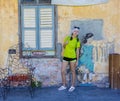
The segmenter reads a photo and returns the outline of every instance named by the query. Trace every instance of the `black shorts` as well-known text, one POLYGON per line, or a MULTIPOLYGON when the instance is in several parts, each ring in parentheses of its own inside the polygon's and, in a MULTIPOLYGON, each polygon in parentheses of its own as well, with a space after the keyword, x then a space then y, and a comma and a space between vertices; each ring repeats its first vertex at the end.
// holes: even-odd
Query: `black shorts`
POLYGON ((63 57, 63 60, 66 61, 76 61, 76 58, 71 58, 63 57))

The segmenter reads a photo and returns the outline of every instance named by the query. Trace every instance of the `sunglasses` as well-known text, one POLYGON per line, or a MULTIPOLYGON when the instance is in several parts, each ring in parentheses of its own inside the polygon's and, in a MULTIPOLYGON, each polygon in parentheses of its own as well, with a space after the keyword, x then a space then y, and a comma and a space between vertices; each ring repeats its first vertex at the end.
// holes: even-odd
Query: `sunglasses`
POLYGON ((80 27, 78 27, 74 26, 74 28, 80 29, 80 27))

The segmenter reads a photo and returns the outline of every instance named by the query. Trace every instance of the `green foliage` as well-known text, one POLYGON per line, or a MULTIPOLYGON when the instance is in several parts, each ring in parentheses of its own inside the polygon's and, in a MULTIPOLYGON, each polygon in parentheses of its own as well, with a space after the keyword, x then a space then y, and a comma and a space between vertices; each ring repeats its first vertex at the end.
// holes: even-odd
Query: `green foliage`
POLYGON ((42 82, 40 81, 32 81, 31 86, 34 87, 41 87, 42 86, 42 82))

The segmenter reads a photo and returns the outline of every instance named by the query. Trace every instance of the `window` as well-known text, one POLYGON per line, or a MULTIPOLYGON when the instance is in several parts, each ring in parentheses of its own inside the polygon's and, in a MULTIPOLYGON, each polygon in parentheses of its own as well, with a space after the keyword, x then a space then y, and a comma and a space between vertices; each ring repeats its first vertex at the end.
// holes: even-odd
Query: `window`
POLYGON ((22 1, 21 8, 21 41, 21 53, 24 58, 24 56, 41 57, 51 57, 55 56, 55 48, 56 44, 55 39, 56 38, 55 31, 55 7, 52 5, 41 4, 33 5, 31 4, 34 0, 23 0, 27 2, 28 3, 23 4, 25 3, 23 2, 22 1), (30 2, 30 4, 29 3, 30 2))

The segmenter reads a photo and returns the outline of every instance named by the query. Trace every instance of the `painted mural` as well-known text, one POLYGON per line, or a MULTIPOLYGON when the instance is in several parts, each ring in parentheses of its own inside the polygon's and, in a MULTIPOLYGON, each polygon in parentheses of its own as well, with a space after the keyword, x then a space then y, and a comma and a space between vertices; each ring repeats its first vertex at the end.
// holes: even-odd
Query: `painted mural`
POLYGON ((80 84, 80 86, 92 86, 105 87, 109 87, 109 74, 108 76, 109 69, 109 65, 108 67, 109 62, 108 58, 110 53, 114 53, 114 44, 113 40, 112 42, 106 42, 103 40, 96 40, 90 39, 89 41, 89 45, 87 42, 87 44, 83 44, 81 50, 81 55, 79 60, 79 64, 77 68, 77 78, 80 84))
MULTIPOLYGON (((76 70, 77 74, 77 81, 76 85, 81 86, 90 86, 105 87, 109 87, 109 83, 108 68, 108 59, 109 53, 114 52, 114 41, 110 42, 106 42, 103 40, 95 40, 91 39, 93 40, 89 40, 89 44, 87 44, 83 45, 82 50, 81 48, 83 56, 82 54, 80 57, 79 64, 76 70)), ((17 46, 13 46, 9 48, 12 49, 16 49, 16 54, 14 54, 8 55, 8 62, 10 63, 7 63, 8 67, 12 67, 10 69, 16 68, 16 65, 26 66, 24 67, 28 68, 34 68, 34 80, 35 78, 36 82, 38 81, 42 82, 42 86, 45 87, 59 85, 61 84, 61 70, 60 72, 61 66, 61 60, 58 58, 37 59, 33 58, 23 59, 19 59, 19 51, 18 44, 17 46)), ((70 84, 71 78, 69 70, 69 66, 68 65, 68 70, 66 70, 66 75, 68 84, 70 84)))

